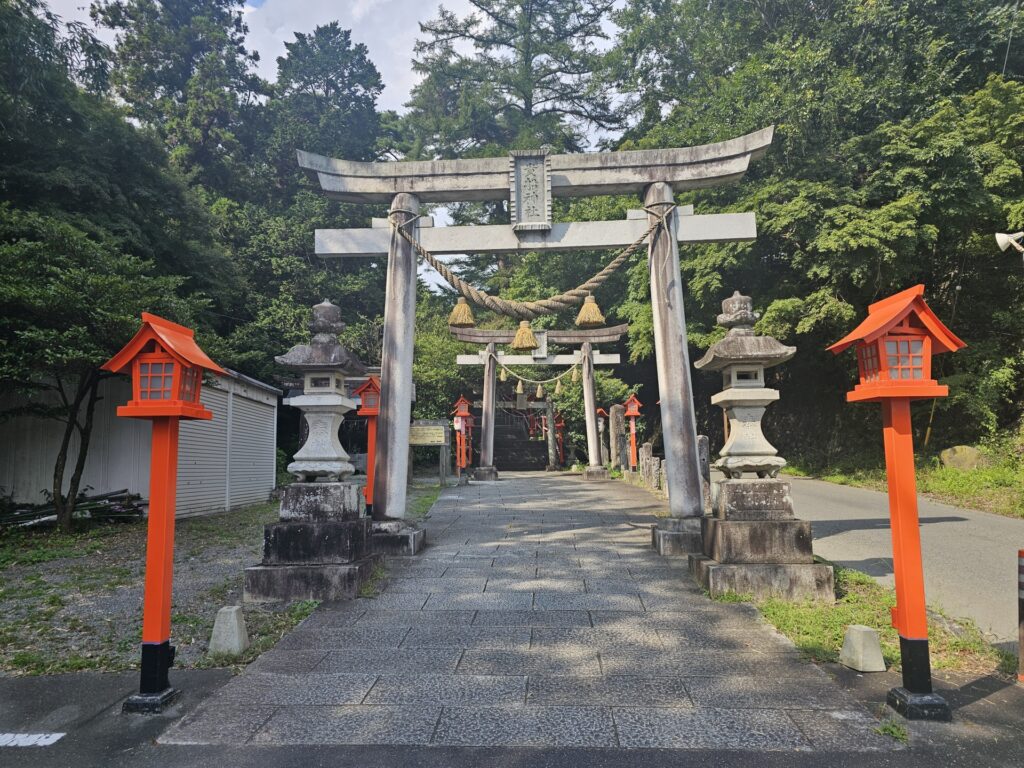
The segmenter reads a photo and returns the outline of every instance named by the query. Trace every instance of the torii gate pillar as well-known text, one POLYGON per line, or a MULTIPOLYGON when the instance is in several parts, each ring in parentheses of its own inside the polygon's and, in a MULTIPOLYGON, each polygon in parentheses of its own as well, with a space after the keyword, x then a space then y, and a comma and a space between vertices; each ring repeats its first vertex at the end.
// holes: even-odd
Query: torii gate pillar
POLYGON ((496 344, 492 342, 486 346, 486 361, 484 367, 484 379, 482 403, 482 419, 479 466, 474 473, 474 478, 478 480, 497 480, 498 475, 494 465, 494 448, 496 397, 496 344))
MULTIPOLYGON (((413 391, 413 369, 417 276, 417 260, 411 244, 392 230, 388 255, 381 369, 381 390, 375 466, 373 519, 404 518, 406 511, 410 426, 413 391)), ((394 196, 390 211, 400 226, 419 214, 419 198, 413 194, 400 193, 394 196)), ((415 236, 419 227, 415 225, 411 229, 415 236)))
MULTIPOLYGON (((649 264, 654 333, 669 503, 670 516, 652 530, 652 544, 661 555, 684 555, 701 552, 702 545, 700 519, 704 514, 690 368, 677 236, 677 220, 671 216, 666 222, 668 233, 663 228, 654 231, 649 242, 649 264)), ((655 222, 660 209, 675 202, 672 187, 665 182, 656 182, 647 187, 644 200, 651 224, 655 222)))

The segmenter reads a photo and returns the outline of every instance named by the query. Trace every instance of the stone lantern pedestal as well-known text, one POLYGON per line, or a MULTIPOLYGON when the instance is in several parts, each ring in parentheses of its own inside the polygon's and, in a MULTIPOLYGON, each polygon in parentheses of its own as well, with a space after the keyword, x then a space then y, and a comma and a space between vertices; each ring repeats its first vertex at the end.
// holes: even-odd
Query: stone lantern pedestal
POLYGON ((345 394, 344 376, 364 373, 363 365, 338 343, 337 334, 344 328, 338 307, 326 301, 313 308, 313 320, 310 327, 314 335, 310 345, 298 345, 276 359, 282 365, 304 373, 303 393, 284 402, 300 409, 307 423, 307 436, 288 468, 298 480, 285 488, 282 496, 279 521, 265 526, 262 564, 245 569, 244 598, 248 603, 313 599, 324 601, 354 598, 382 555, 371 554, 371 519, 367 516, 362 485, 348 479, 355 471, 337 436, 345 414, 356 406, 345 394))
POLYGON ((713 597, 734 593, 794 600, 809 598, 830 602, 834 600, 834 579, 832 567, 814 563, 811 524, 794 516, 789 483, 776 478, 786 463, 762 433, 761 421, 767 406, 779 399, 779 391, 765 387, 764 369, 789 360, 796 350, 770 337, 754 335, 753 326, 756 319, 750 298, 736 293, 724 302, 719 324, 729 329, 727 336, 711 347, 705 357, 695 364, 698 369, 722 371, 724 389, 711 400, 725 410, 728 418, 728 435, 715 467, 727 476, 718 483, 717 501, 712 515, 701 519, 702 553, 689 555, 689 569, 696 579, 713 597))

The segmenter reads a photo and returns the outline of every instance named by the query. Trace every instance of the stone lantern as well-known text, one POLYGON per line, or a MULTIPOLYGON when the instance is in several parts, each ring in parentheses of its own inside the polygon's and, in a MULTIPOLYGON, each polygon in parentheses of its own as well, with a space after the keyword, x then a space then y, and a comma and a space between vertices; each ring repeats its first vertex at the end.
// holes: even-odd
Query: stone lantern
POLYGON ((778 390, 765 387, 764 370, 790 360, 796 352, 795 347, 785 346, 772 337, 755 335, 753 328, 757 315, 753 312, 751 298, 736 292, 722 303, 723 313, 717 317, 718 324, 728 329, 726 336, 711 347, 702 359, 695 363, 697 370, 722 371, 724 390, 712 397, 712 403, 723 408, 727 414, 729 427, 726 441, 714 466, 731 479, 740 479, 746 472, 762 477, 775 477, 786 463, 762 433, 761 421, 767 407, 780 398, 778 390))
POLYGON ((356 407, 345 391, 345 376, 364 374, 364 366, 340 344, 336 335, 344 329, 339 308, 327 300, 313 307, 310 326, 313 336, 310 343, 293 346, 286 354, 275 358, 278 363, 304 374, 303 393, 284 402, 301 410, 308 426, 307 437, 287 469, 299 480, 283 488, 279 522, 265 525, 262 564, 245 569, 245 601, 250 602, 353 599, 381 557, 371 553, 371 520, 365 514, 366 501, 360 485, 347 479, 355 472, 337 436, 345 414, 356 407))
POLYGON ((703 587, 714 597, 732 593, 796 600, 809 598, 829 602, 834 601, 834 577, 832 567, 814 562, 811 523, 795 518, 789 483, 776 477, 785 462, 762 434, 761 419, 767 406, 779 399, 779 391, 765 387, 764 369, 789 360, 797 351, 767 336, 756 336, 752 328, 756 318, 750 297, 736 293, 725 301, 717 322, 729 330, 724 338, 712 346, 695 366, 699 369, 722 372, 724 389, 711 399, 728 414, 730 430, 716 466, 727 478, 718 482, 713 514, 701 519, 702 554, 689 556, 689 568, 703 587))
POLYGON ((311 342, 294 346, 286 354, 275 358, 279 364, 303 374, 303 391, 301 395, 285 399, 284 403, 300 409, 308 426, 306 438, 287 468, 301 482, 337 482, 353 474, 354 469, 338 438, 338 433, 346 413, 354 409, 356 404, 345 393, 345 376, 364 374, 364 366, 341 345, 336 335, 345 328, 339 307, 326 300, 313 307, 310 329, 313 334, 311 342))

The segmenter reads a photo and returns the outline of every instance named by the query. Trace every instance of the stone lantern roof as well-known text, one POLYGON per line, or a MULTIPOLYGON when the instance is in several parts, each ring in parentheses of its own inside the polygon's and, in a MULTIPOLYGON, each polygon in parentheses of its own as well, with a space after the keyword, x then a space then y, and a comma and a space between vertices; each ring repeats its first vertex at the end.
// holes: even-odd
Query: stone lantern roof
POLYGON ((341 319, 341 308, 325 299, 322 303, 315 305, 312 309, 312 319, 308 327, 313 335, 310 344, 301 344, 293 346, 286 354, 274 357, 276 362, 291 369, 299 371, 338 371, 347 376, 363 375, 365 371, 364 364, 340 344, 337 336, 346 326, 341 319))
POLYGON ((753 326, 758 316, 752 310, 752 299, 735 291, 733 296, 721 302, 723 311, 717 318, 718 325, 728 329, 726 336, 711 346, 703 358, 694 364, 697 369, 713 371, 720 370, 736 365, 753 365, 768 368, 784 363, 794 356, 797 348, 784 345, 772 337, 754 335, 753 326))

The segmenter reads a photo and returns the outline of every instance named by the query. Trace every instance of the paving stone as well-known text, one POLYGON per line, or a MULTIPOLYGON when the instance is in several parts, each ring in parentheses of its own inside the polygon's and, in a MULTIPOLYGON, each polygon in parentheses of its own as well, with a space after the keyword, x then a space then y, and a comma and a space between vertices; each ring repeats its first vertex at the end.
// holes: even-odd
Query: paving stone
POLYGON ((556 578, 549 577, 536 579, 494 578, 488 579, 486 592, 534 592, 539 591, 565 593, 582 593, 586 591, 584 581, 580 579, 556 578))
POLYGON ((453 592, 466 593, 483 592, 489 580, 485 577, 477 578, 402 578, 390 580, 384 590, 386 594, 399 593, 432 593, 453 592))
POLYGON ((373 598, 363 598, 358 601, 364 603, 366 608, 405 610, 420 610, 428 599, 430 593, 399 593, 395 592, 389 593, 385 592, 373 598))
POLYGON ((794 678, 769 678, 762 676, 709 676, 687 678, 687 687, 695 704, 699 707, 750 709, 798 708, 809 709, 842 709, 851 707, 853 700, 825 677, 817 680, 794 678))
POLYGON ((538 610, 625 610, 642 611, 644 607, 637 596, 623 595, 579 594, 539 593, 534 594, 534 607, 538 610))
POLYGON ((795 657, 746 652, 737 652, 707 648, 693 648, 688 652, 659 653, 655 658, 649 653, 636 652, 627 647, 619 648, 605 648, 601 650, 602 669, 605 674, 656 674, 683 676, 748 676, 763 675, 767 677, 808 677, 820 680, 824 673, 814 665, 795 657))
POLYGON ((240 703, 208 701, 166 731, 159 737, 158 742, 162 744, 194 745, 213 744, 241 744, 247 742, 253 735, 276 711, 276 707, 255 705, 240 703))
POLYGON ((532 627, 569 626, 587 627, 591 626, 590 617, 587 611, 536 611, 530 610, 486 611, 477 611, 472 623, 476 626, 521 626, 532 627))
POLYGON ((451 626, 468 625, 473 623, 477 612, 472 610, 458 611, 413 611, 401 610, 374 609, 364 612, 358 621, 357 625, 373 625, 410 626, 440 625, 451 626))
POLYGON ((604 649, 628 648, 633 652, 644 651, 660 653, 664 646, 657 632, 630 629, 545 627, 533 629, 532 648, 549 649, 577 645, 585 648, 604 649))
POLYGON ((418 745, 428 744, 436 726, 440 712, 440 707, 408 706, 361 706, 334 707, 287 707, 279 709, 252 739, 252 743, 274 745, 303 744, 336 744, 359 745, 367 744, 418 745))
POLYGON ((468 648, 516 649, 526 650, 530 648, 531 638, 531 629, 527 627, 413 627, 402 643, 402 648, 440 648, 445 647, 468 648))
POLYGON ((384 704, 507 705, 522 704, 526 696, 527 677, 507 675, 490 676, 472 675, 459 675, 407 674, 407 675, 382 675, 365 700, 365 704, 384 704))
POLYGON ((590 576, 589 571, 585 581, 587 593, 604 594, 620 594, 637 595, 640 588, 637 582, 630 580, 609 580, 599 576, 597 577, 590 576))
POLYGON ((230 701, 260 705, 304 705, 317 706, 352 704, 359 704, 377 680, 377 674, 306 674, 300 682, 292 675, 285 673, 251 672, 234 678, 216 694, 216 701, 230 701))
POLYGON ((527 699, 528 704, 547 705, 598 705, 621 706, 693 706, 682 677, 658 676, 612 675, 601 677, 559 676, 530 675, 527 699))
POLYGON ((876 732, 879 722, 863 710, 855 709, 823 711, 809 710, 789 710, 788 714, 816 749, 834 751, 877 751, 881 752, 898 751, 906 749, 904 745, 892 738, 876 732))
POLYGON ((403 672, 417 673, 427 671, 434 673, 455 671, 462 655, 461 649, 451 648, 449 649, 407 649, 399 650, 353 649, 330 651, 315 669, 315 673, 357 672, 371 674, 383 674, 403 672))
POLYGON ((433 742, 439 745, 480 746, 523 746, 612 747, 617 746, 610 712, 606 707, 444 707, 433 742))
POLYGON ((601 675, 601 668, 597 652, 576 649, 552 651, 543 649, 514 651, 485 649, 469 649, 464 652, 456 670, 459 674, 510 675, 531 675, 536 674, 559 675, 601 675))
POLYGON ((262 654, 252 663, 246 667, 246 671, 293 674, 293 675, 311 672, 327 655, 328 650, 300 650, 294 651, 275 648, 262 654))
POLYGON ((346 628, 326 628, 295 631, 287 635, 278 643, 277 647, 284 650, 351 648, 368 648, 373 649, 398 648, 408 631, 408 627, 366 626, 346 628))
POLYGON ((531 593, 495 593, 478 594, 439 594, 431 595, 423 610, 523 610, 532 608, 533 598, 531 593))
POLYGON ((809 742, 783 710, 732 710, 679 708, 617 707, 612 710, 619 743, 622 747, 637 748, 793 750, 810 748, 809 742))

